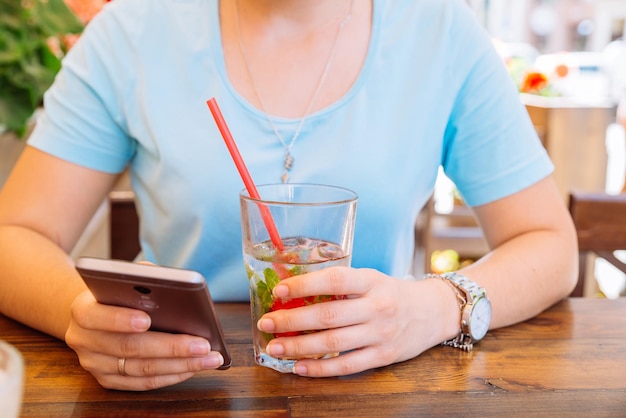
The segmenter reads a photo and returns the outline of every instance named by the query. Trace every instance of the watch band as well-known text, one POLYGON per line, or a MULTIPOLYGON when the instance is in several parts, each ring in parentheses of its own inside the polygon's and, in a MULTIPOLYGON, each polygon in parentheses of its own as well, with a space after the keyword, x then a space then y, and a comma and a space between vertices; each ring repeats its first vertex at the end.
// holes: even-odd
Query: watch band
POLYGON ((470 322, 470 316, 475 302, 481 298, 486 298, 486 294, 485 290, 477 284, 466 277, 455 272, 440 274, 426 274, 423 278, 436 278, 448 283, 455 293, 461 313, 461 320, 459 332, 455 338, 441 342, 442 345, 455 347, 468 352, 472 351, 474 343, 479 341, 472 336, 469 328, 470 322))

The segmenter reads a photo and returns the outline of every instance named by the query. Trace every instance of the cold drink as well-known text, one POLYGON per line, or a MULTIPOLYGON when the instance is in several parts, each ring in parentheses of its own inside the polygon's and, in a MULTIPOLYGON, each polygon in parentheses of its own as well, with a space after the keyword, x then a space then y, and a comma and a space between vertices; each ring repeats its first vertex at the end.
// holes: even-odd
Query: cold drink
MULTIPOLYGON (((256 323, 266 313, 283 309, 290 309, 344 298, 340 295, 319 295, 302 298, 282 299, 272 297, 272 290, 283 279, 335 266, 350 266, 356 212, 357 196, 353 191, 339 187, 309 184, 274 184, 258 186, 259 198, 251 198, 245 190, 240 195, 242 223, 242 241, 244 262, 250 287, 253 342, 256 363, 283 372, 290 373, 297 358, 274 358, 266 352, 267 343, 274 338, 292 336, 321 331, 317 329, 271 334, 257 331, 256 323), (273 236, 268 225, 270 218, 275 230, 273 236)), ((340 353, 318 353, 314 358, 336 357, 340 353)))
MULTIPOLYGON (((340 246, 333 243, 307 238, 297 237, 282 240, 285 247, 282 252, 276 250, 271 242, 265 242, 244 250, 244 260, 248 276, 250 288, 252 322, 255 335, 254 342, 255 362, 283 372, 291 372, 296 359, 282 358, 275 358, 266 353, 265 349, 268 342, 274 338, 285 336, 293 336, 317 331, 313 330, 269 334, 259 331, 256 327, 257 321, 266 313, 282 309, 289 309, 342 298, 344 296, 332 295, 322 295, 303 298, 285 299, 272 297, 272 290, 280 281, 286 278, 335 266, 350 266, 350 256, 344 254, 340 246)), ((326 358, 335 356, 340 353, 324 353, 313 357, 318 358, 326 358)))

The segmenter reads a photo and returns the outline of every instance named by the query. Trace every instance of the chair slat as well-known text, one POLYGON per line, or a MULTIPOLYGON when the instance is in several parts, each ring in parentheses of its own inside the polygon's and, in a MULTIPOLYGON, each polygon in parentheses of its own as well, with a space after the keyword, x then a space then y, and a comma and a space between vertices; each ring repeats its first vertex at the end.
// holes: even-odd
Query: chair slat
POLYGON ((571 296, 583 296, 586 268, 585 259, 590 252, 605 259, 626 273, 626 265, 614 256, 613 252, 617 250, 626 250, 626 194, 612 195, 594 192, 570 192, 569 208, 577 233, 580 259, 579 263, 580 269, 578 283, 571 296))

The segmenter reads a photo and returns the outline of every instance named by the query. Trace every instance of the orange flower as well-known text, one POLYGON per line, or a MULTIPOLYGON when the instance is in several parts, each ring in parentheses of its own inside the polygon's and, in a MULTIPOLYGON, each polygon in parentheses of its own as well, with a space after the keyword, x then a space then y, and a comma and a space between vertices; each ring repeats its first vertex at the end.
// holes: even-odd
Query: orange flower
POLYGON ((75 13, 84 24, 90 21, 100 10, 107 1, 108 0, 65 0, 65 2, 70 9, 75 13))
POLYGON ((525 75, 521 85, 520 90, 525 93, 538 92, 549 86, 548 85, 548 79, 545 74, 538 72, 530 72, 525 75))

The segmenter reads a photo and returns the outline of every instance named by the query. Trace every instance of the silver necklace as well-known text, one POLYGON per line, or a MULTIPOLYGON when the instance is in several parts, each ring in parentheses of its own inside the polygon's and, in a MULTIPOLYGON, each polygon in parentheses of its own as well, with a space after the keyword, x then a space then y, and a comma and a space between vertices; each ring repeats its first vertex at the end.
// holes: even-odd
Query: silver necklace
POLYGON ((310 114, 311 110, 328 74, 333 60, 340 35, 344 27, 352 17, 352 13, 354 0, 351 0, 349 12, 342 20, 339 24, 324 70, 310 99, 304 114, 300 120, 295 132, 289 143, 286 143, 269 114, 262 98, 251 70, 246 50, 242 39, 240 26, 239 3, 237 0, 235 5, 236 17, 236 27, 238 38, 240 51, 256 97, 266 118, 276 137, 277 137, 284 149, 283 171, 281 178, 282 183, 287 183, 289 179, 289 173, 293 167, 294 159, 291 153, 293 147, 301 132, 303 125, 310 114))

